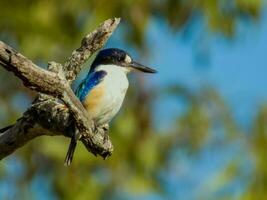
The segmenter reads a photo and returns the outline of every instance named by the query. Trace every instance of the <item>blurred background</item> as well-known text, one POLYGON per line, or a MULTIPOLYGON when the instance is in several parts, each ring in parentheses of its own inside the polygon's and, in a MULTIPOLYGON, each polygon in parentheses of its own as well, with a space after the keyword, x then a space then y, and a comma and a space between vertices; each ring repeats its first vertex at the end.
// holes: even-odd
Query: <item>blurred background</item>
MULTIPOLYGON (((113 121, 110 135, 114 145, 114 154, 105 161, 88 153, 83 146, 79 143, 72 166, 64 168, 63 163, 69 141, 66 137, 39 137, 0 162, 0 199, 7 200, 19 199, 36 200, 83 199, 153 200, 178 199, 189 200, 228 199, 257 200, 266 199, 267 191, 267 49, 267 2, 262 0, 92 0, 60 0, 56 1, 44 0, 0 0, 0 39, 14 47, 40 66, 45 68, 48 61, 64 62, 75 48, 79 46, 81 38, 106 19, 113 17, 122 17, 122 22, 107 43, 105 47, 117 47, 128 51, 137 61, 157 69, 159 73, 155 75, 132 74, 130 78, 131 86, 119 115, 113 121)), ((27 108, 36 95, 22 85, 21 81, 0 67, 0 128, 12 124, 27 108)), ((74 90, 89 70, 90 60, 73 86, 74 90)))

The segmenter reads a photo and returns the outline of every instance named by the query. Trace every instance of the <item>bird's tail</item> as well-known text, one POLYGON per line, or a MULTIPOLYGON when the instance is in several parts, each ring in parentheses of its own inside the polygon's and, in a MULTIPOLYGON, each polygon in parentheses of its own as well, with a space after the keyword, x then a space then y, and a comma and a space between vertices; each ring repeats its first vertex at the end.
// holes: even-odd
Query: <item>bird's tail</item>
POLYGON ((8 125, 10 126, 5 127, 1 129, 0 128, 0 133, 3 133, 9 129, 13 127, 13 125, 8 125))
POLYGON ((75 137, 73 137, 72 136, 71 141, 69 145, 68 151, 66 156, 65 159, 64 165, 67 166, 69 166, 71 163, 73 159, 74 154, 77 143, 77 141, 75 137))

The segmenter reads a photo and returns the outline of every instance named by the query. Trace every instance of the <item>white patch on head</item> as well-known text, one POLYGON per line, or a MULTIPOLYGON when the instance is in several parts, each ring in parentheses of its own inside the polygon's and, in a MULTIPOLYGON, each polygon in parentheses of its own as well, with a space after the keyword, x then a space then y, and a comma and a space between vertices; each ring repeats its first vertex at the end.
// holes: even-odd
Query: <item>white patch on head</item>
POLYGON ((126 54, 124 62, 125 61, 127 63, 131 63, 132 61, 132 60, 129 55, 126 54))
POLYGON ((109 74, 118 74, 119 77, 121 73, 122 73, 126 74, 131 71, 131 68, 118 66, 117 65, 109 64, 107 65, 100 65, 95 68, 95 71, 98 71, 103 70, 107 72, 109 74))

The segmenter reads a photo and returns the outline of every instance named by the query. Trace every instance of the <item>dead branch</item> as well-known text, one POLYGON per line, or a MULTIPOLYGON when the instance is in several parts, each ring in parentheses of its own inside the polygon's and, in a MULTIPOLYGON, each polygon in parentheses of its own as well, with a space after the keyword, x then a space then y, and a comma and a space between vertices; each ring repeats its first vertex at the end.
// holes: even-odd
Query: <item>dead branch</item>
POLYGON ((120 22, 120 18, 108 19, 95 30, 84 37, 79 48, 75 50, 64 65, 53 62, 49 62, 47 70, 41 68, 0 40, 0 64, 9 71, 13 72, 16 76, 22 80, 24 85, 29 88, 40 93, 31 106, 15 124, 10 128, 4 131, 0 135, 0 160, 14 152, 17 148, 21 147, 34 138, 43 135, 63 135, 72 138, 76 127, 79 133, 78 139, 81 140, 87 149, 89 151, 96 155, 100 155, 104 158, 111 155, 113 150, 112 144, 107 135, 105 130, 100 127, 94 127, 94 124, 89 115, 73 92, 70 85, 77 76, 83 65, 93 53, 102 47, 120 22))

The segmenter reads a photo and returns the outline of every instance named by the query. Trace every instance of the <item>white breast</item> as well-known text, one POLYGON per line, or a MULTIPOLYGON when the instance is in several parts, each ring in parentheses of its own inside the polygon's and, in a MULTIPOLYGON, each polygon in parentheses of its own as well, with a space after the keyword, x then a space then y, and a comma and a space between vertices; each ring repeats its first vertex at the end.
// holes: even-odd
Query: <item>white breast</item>
POLYGON ((104 92, 96 107, 93 115, 97 124, 104 124, 110 122, 115 115, 116 115, 120 108, 124 99, 129 84, 127 78, 125 68, 112 65, 101 65, 103 66, 99 66, 96 70, 104 70, 108 73, 107 74, 104 78, 104 79, 100 84, 101 87, 103 87, 104 92))

